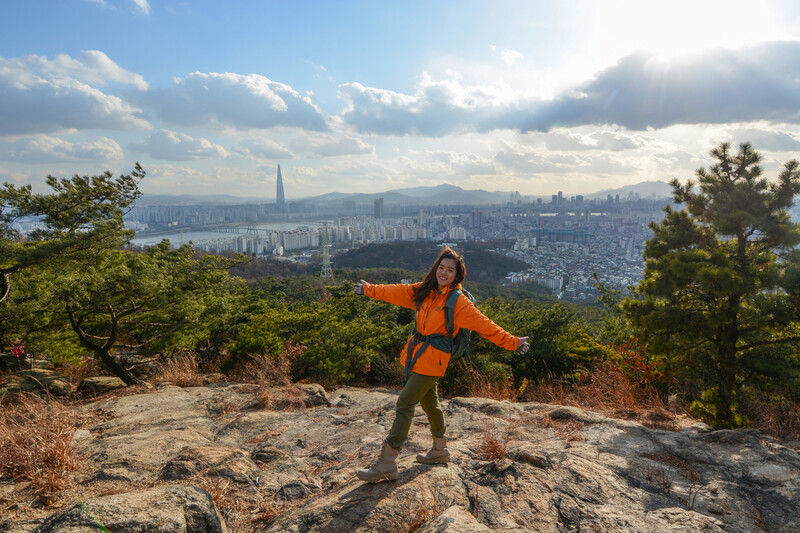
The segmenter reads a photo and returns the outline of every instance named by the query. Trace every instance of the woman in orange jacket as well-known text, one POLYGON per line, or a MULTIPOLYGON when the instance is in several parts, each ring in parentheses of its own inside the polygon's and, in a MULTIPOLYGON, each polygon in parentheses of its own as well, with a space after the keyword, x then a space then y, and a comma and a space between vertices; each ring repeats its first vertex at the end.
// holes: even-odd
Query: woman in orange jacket
MULTIPOLYGON (((417 461, 428 464, 448 462, 450 455, 446 445, 445 431, 446 427, 437 392, 437 381, 445 374, 451 355, 425 342, 425 337, 436 334, 447 335, 444 308, 449 292, 460 288, 466 274, 466 268, 463 259, 449 247, 445 247, 422 282, 414 284, 374 285, 362 280, 355 288, 355 293, 416 310, 416 329, 419 334, 410 338, 402 352, 401 361, 405 366, 407 357, 413 354, 410 372, 397 400, 395 421, 382 446, 379 459, 367 469, 356 472, 360 480, 371 482, 396 479, 398 475, 396 459, 410 429, 415 407, 418 402, 428 417, 433 438, 433 447, 424 455, 417 455, 417 461)), ((463 292, 455 303, 453 337, 462 327, 476 332, 496 345, 509 350, 518 350, 523 353, 529 349, 528 337, 517 337, 507 332, 480 312, 463 292)))

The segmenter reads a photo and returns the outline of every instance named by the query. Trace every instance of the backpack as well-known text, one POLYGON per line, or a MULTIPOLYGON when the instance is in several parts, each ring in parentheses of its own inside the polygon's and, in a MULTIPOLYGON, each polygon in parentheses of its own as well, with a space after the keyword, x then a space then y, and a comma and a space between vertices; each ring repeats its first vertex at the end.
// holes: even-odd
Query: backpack
POLYGON ((456 289, 451 292, 448 297, 444 308, 447 331, 452 340, 450 350, 451 355, 450 364, 464 357, 468 364, 471 363, 469 353, 472 331, 465 328, 460 328, 457 334, 453 337, 454 325, 454 307, 462 291, 475 306, 476 301, 469 291, 456 289))
POLYGON ((429 345, 451 354, 450 364, 464 357, 469 365, 469 350, 472 332, 465 328, 460 328, 458 333, 453 337, 454 325, 454 307, 462 291, 474 305, 477 301, 467 290, 455 289, 450 292, 444 306, 445 320, 448 335, 439 334, 423 335, 418 332, 415 324, 411 340, 408 345, 403 384, 405 384, 416 361, 429 345), (413 346, 415 342, 423 342, 414 355, 413 346))

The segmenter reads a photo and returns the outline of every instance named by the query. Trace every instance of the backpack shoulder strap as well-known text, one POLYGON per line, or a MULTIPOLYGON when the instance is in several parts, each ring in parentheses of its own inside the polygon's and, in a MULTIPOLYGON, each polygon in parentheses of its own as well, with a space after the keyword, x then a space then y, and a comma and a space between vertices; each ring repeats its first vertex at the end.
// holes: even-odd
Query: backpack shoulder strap
POLYGON ((449 337, 453 337, 454 327, 454 310, 456 302, 462 293, 461 289, 454 289, 449 294, 444 307, 446 325, 449 337))

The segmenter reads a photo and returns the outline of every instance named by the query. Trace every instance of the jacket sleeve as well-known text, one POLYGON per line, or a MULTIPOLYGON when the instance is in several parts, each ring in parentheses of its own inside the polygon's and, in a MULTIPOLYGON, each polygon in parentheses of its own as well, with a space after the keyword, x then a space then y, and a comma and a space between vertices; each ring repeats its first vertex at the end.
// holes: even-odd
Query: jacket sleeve
POLYGON ((392 304, 412 309, 416 309, 416 304, 414 298, 414 291, 418 284, 370 284, 365 287, 364 294, 371 298, 388 302, 392 304))
POLYGON ((456 328, 465 328, 474 331, 489 341, 502 348, 513 351, 519 349, 519 338, 507 332, 502 328, 480 312, 470 300, 466 296, 462 294, 456 303, 454 311, 454 324, 456 328))

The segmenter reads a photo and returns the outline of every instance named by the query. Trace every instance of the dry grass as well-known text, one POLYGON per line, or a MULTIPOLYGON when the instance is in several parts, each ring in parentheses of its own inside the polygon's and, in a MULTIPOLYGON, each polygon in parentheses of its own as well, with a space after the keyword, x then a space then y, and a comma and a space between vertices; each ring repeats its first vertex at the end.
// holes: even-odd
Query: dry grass
POLYGON ((440 515, 442 511, 439 506, 435 501, 433 506, 430 506, 424 503, 420 503, 418 507, 413 512, 410 520, 402 531, 409 533, 416 531, 426 523, 440 515))
POLYGON ((468 396, 473 397, 480 397, 498 400, 502 400, 517 401, 517 390, 514 386, 512 380, 493 380, 471 368, 469 368, 469 374, 468 383, 466 387, 468 396))
POLYGON ((221 415, 228 415, 239 412, 242 407, 242 403, 237 401, 230 400, 222 401, 221 408, 221 415))
POLYGON ((197 356, 193 354, 178 354, 167 360, 160 369, 155 378, 157 382, 169 382, 181 387, 187 387, 202 386, 204 383, 203 375, 201 371, 197 356))
POLYGON ((251 355, 248 362, 231 372, 230 376, 233 381, 241 383, 253 383, 260 384, 265 383, 275 385, 290 385, 292 381, 292 366, 294 362, 305 350, 305 346, 301 344, 296 344, 289 342, 281 355, 276 357, 268 354, 260 355, 251 355))
POLYGON ((248 517, 255 513, 260 503, 251 496, 243 498, 243 491, 239 490, 233 481, 214 475, 201 475, 196 478, 196 485, 209 493, 215 506, 222 515, 229 526, 230 533, 248 533, 259 529, 250 523, 248 517))
POLYGON ((785 396, 777 395, 772 399, 767 398, 762 395, 758 395, 748 401, 743 410, 750 421, 752 427, 776 438, 786 441, 800 441, 800 404, 788 400, 785 396))
POLYGON ((69 486, 68 473, 78 468, 79 459, 71 445, 72 437, 77 427, 86 422, 89 415, 80 415, 74 410, 52 399, 44 399, 34 396, 23 396, 15 403, 5 406, 0 413, 0 473, 15 481, 29 481, 33 491, 40 495, 52 494, 69 486))
POLYGON ((79 384, 83 379, 96 376, 101 375, 102 371, 99 363, 96 359, 89 357, 83 358, 83 359, 81 364, 74 365, 76 364, 65 363, 58 368, 59 373, 69 378, 72 383, 79 384))
POLYGON ((273 357, 269 355, 251 356, 251 360, 231 373, 230 378, 236 382, 258 384, 258 389, 255 398, 259 406, 266 409, 285 410, 301 409, 306 407, 304 392, 291 382, 291 370, 293 362, 305 349, 304 345, 288 343, 284 352, 280 357, 273 357))
POLYGON ((266 504, 256 511, 253 521, 263 527, 268 525, 273 520, 287 511, 292 508, 287 504, 284 503, 280 504, 266 504))
POLYGON ((590 370, 579 373, 576 379, 569 381, 554 379, 526 388, 524 400, 586 408, 626 418, 651 418, 656 412, 661 423, 675 418, 659 395, 656 387, 646 371, 627 372, 620 363, 610 360, 601 360, 590 370))
POLYGON ((260 530, 272 520, 293 508, 297 504, 269 501, 260 493, 242 490, 231 480, 215 475, 205 475, 201 474, 195 478, 196 485, 209 493, 215 506, 225 519, 230 533, 250 533, 260 530))
POLYGON ((582 421, 570 419, 555 419, 547 415, 535 423, 542 427, 554 429, 557 437, 567 442, 583 441, 587 440, 582 431, 585 425, 582 421))
POLYGON ((424 500, 420 500, 415 508, 409 510, 409 518, 401 524, 399 530, 403 533, 410 533, 416 531, 429 521, 434 519, 440 515, 444 510, 442 503, 439 501, 442 497, 441 490, 431 490, 428 495, 431 501, 424 500))
POLYGON ((497 460, 506 457, 506 451, 508 444, 514 437, 516 430, 516 425, 511 425, 504 435, 499 435, 497 430, 494 424, 486 421, 481 432, 481 441, 477 451, 479 456, 483 459, 489 461, 497 460))

